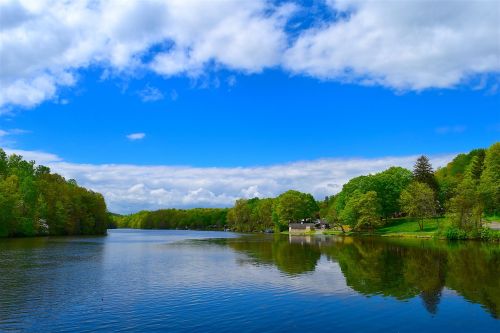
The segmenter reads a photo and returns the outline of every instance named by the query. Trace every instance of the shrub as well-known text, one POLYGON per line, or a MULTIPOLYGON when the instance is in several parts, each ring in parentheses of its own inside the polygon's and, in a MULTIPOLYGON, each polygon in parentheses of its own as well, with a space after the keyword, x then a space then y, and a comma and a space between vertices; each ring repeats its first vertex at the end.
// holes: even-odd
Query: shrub
POLYGON ((448 240, 464 240, 468 238, 467 232, 464 230, 460 229, 456 227, 451 227, 446 230, 445 235, 448 240))
POLYGON ((490 241, 500 241, 500 231, 489 229, 491 228, 482 228, 480 232, 480 236, 481 240, 490 241))

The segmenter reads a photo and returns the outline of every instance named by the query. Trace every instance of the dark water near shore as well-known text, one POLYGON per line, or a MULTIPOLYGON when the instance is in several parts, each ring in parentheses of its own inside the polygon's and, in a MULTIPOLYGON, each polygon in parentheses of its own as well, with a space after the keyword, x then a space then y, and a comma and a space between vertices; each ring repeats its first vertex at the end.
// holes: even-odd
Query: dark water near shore
POLYGON ((0 240, 0 331, 55 332, 122 331, 279 332, 327 331, 442 332, 500 332, 500 245, 473 242, 457 243, 423 240, 400 240, 375 238, 297 237, 270 235, 239 235, 221 232, 112 230, 107 237, 65 237, 0 240))

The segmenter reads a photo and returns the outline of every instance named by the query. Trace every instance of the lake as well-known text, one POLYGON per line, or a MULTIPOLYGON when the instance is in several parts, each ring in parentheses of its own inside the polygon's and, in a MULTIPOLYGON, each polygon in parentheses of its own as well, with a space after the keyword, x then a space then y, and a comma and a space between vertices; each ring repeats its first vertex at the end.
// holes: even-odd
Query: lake
POLYGON ((131 331, 268 332, 339 331, 372 332, 500 332, 500 245, 473 242, 451 243, 429 240, 409 240, 362 237, 356 238, 326 236, 244 235, 222 232, 138 230, 110 230, 106 237, 59 237, 0 240, 0 331, 55 332, 131 331))

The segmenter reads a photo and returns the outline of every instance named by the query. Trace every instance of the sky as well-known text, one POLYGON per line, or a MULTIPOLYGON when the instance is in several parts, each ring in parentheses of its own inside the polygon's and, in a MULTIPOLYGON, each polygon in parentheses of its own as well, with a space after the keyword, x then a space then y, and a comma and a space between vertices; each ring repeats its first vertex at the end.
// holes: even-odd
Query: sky
POLYGON ((111 211, 125 213, 144 209, 230 206, 238 198, 275 196, 291 188, 312 193, 317 199, 336 193, 350 178, 398 165, 410 168, 418 155, 427 154, 436 168, 445 165, 454 155, 500 141, 500 0, 452 0, 362 1, 358 0, 266 1, 193 0, 165 1, 22 1, 0 0, 0 148, 46 165, 62 175, 103 194, 111 211))

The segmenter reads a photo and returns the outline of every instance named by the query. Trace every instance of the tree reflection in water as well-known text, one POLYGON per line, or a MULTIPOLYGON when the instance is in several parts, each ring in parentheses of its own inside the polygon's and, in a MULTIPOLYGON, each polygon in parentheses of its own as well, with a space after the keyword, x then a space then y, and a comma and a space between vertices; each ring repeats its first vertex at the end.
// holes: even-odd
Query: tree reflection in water
POLYGON ((468 301, 481 304, 496 318, 500 318, 500 247, 496 244, 489 244, 474 242, 452 243, 442 241, 389 239, 364 237, 294 236, 274 235, 252 235, 222 241, 238 253, 244 253, 254 265, 273 265, 288 276, 294 276, 314 272, 322 255, 332 262, 338 263, 348 286, 357 292, 366 296, 381 295, 402 300, 406 300, 419 296, 428 312, 434 315, 438 312, 438 307, 444 288, 454 290, 468 301))

